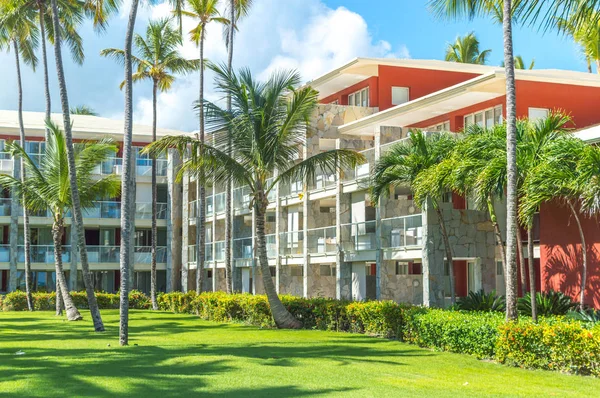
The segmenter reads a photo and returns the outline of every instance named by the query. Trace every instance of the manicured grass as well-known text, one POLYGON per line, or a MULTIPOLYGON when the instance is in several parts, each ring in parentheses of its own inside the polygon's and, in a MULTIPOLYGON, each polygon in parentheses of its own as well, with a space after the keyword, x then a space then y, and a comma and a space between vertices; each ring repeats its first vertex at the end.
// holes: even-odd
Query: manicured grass
POLYGON ((600 390, 600 379, 512 368, 462 355, 433 352, 399 342, 348 334, 316 331, 293 331, 263 330, 253 327, 205 322, 193 316, 132 310, 130 326, 131 346, 118 347, 118 311, 107 310, 102 312, 108 332, 98 334, 92 331, 88 313, 84 322, 68 323, 50 313, 0 313, 0 396, 70 397, 75 396, 111 396, 117 394, 143 397, 192 396, 198 394, 213 396, 255 396, 292 397, 318 395, 375 397, 388 396, 402 397, 413 396, 451 397, 464 396, 546 396, 569 397, 596 396, 600 390), (25 351, 25 355, 14 355, 19 350, 25 351))

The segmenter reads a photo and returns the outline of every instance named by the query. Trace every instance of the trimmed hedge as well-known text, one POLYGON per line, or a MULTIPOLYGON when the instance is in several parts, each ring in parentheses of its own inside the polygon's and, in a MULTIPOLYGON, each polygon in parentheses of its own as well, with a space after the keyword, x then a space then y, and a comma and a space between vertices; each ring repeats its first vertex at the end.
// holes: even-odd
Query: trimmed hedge
MULTIPOLYGON (((402 329, 403 311, 409 307, 390 301, 354 302, 320 298, 308 299, 287 295, 281 296, 282 302, 291 313, 303 323, 304 328, 309 329, 363 333, 391 338, 400 336, 402 329)), ((275 327, 266 296, 262 295, 238 294, 229 295, 223 292, 195 294, 193 291, 186 293, 172 293, 160 295, 158 299, 159 309, 180 313, 191 313, 196 314, 202 319, 220 322, 239 322, 262 327, 275 327)))
MULTIPOLYGON (((3 311, 27 311, 27 304, 26 293, 22 291, 15 291, 0 297, 0 309, 3 311)), ((45 293, 47 292, 35 292, 32 294, 34 310, 38 311, 55 310, 56 303, 55 298, 55 292, 45 293)), ((119 309, 119 294, 115 294, 102 292, 96 292, 96 297, 98 304, 101 309, 119 309)), ((129 304, 130 308, 139 309, 147 309, 151 307, 150 299, 143 293, 133 289, 129 294, 129 304)), ((73 299, 75 306, 80 309, 88 309, 87 296, 85 291, 71 291, 70 294, 73 299)))
POLYGON ((447 311, 436 309, 429 310, 415 310, 410 315, 405 317, 405 329, 404 340, 421 346, 437 350, 468 354, 481 358, 493 358, 498 337, 498 327, 503 323, 503 315, 496 312, 469 312, 447 311))
POLYGON ((499 336, 496 347, 496 358, 499 362, 520 367, 546 369, 581 374, 600 376, 600 324, 587 328, 586 324, 576 321, 569 321, 556 319, 546 319, 537 324, 528 320, 506 323, 499 326, 499 336))

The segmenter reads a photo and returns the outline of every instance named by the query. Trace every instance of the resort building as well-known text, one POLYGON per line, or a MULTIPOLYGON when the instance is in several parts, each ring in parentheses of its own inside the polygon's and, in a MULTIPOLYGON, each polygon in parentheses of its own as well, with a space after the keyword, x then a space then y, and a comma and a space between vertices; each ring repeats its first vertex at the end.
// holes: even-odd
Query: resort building
MULTIPOLYGON (((334 148, 350 148, 361 152, 368 161, 354 169, 333 174, 319 173, 314 181, 280 185, 271 194, 266 226, 269 262, 279 293, 310 297, 327 297, 358 300, 383 299, 438 306, 447 305, 449 293, 449 272, 436 214, 429 208, 418 208, 408 187, 397 189, 378 203, 371 203, 367 182, 377 159, 395 143, 407 138, 411 129, 418 128, 433 134, 440 131, 460 132, 468 124, 492 126, 505 118, 505 81, 504 68, 429 60, 359 58, 308 83, 320 93, 320 104, 306 132, 306 143, 294 161, 334 148)), ((195 290, 197 189, 195 178, 186 175, 180 183, 175 178, 181 160, 175 152, 159 160, 159 290, 195 290)), ((496 249, 493 229, 486 211, 475 209, 471 200, 449 192, 441 205, 453 249, 457 296, 481 289, 505 293, 500 257, 496 249)), ((550 70, 516 70, 517 117, 544 118, 551 110, 560 109, 570 114, 577 130, 600 123, 600 76, 581 72, 550 70)), ((538 288, 560 290, 575 296, 579 290, 580 250, 577 230, 566 209, 557 204, 544 205, 536 219, 535 250, 538 288)), ((85 212, 86 236, 97 287, 110 292, 118 289, 119 198, 99 199, 97 206, 85 212)), ((254 219, 248 189, 242 186, 233 188, 233 228, 232 257, 234 290, 258 294, 263 292, 255 251, 254 219)), ((206 256, 204 285, 205 290, 225 290, 225 187, 209 186, 206 190, 206 256)), ((134 287, 149 291, 150 199, 150 162, 136 150, 136 199, 134 287)), ((0 220, 3 230, 0 254, 0 292, 23 287, 22 219, 18 204, 5 192, 0 220)), ((44 214, 32 216, 33 266, 37 288, 53 289, 52 272, 54 267, 49 235, 51 220, 44 214)), ((600 308, 600 236, 595 219, 584 219, 589 249, 588 302, 600 308)), ((122 141, 122 122, 88 116, 74 116, 74 138, 93 139, 109 136, 122 141)), ((43 113, 25 113, 28 153, 37 154, 43 147, 43 113)), ((4 111, 0 113, 0 139, 18 139, 17 113, 4 111)), ((67 232, 65 246, 70 263, 71 288, 81 288, 77 259, 70 247, 71 238, 67 232)), ((138 149, 150 141, 150 126, 134 126, 134 141, 138 149)), ((98 168, 98 173, 121 173, 119 156, 98 168)), ((0 172, 14 173, 13 160, 6 155, 0 162, 0 172)), ((597 128, 577 133, 592 142, 600 138, 597 128)), ((497 203, 501 231, 505 231, 505 203, 497 203)), ((184 133, 159 129, 159 136, 184 133)))
MULTIPOLYGON (((120 222, 121 205, 119 197, 109 198, 99 198, 93 207, 83 211, 86 241, 89 260, 95 286, 97 290, 112 292, 119 290, 120 222)), ((180 187, 175 181, 175 167, 180 163, 176 154, 169 158, 165 157, 157 160, 157 195, 158 201, 157 226, 157 283, 160 290, 167 290, 171 269, 180 265, 181 241, 178 237, 181 227, 180 187)), ((133 263, 134 267, 132 287, 145 291, 150 290, 151 198, 151 163, 147 156, 140 154, 140 150, 152 139, 152 127, 133 125, 133 142, 135 154, 136 202, 133 263)), ((23 211, 17 199, 12 197, 10 192, 3 191, 0 205, 0 293, 25 288, 24 269, 24 254, 23 211)), ((54 256, 51 231, 52 219, 48 212, 30 214, 31 242, 31 258, 34 290, 51 291, 55 288, 54 256)), ((98 140, 109 136, 119 145, 119 152, 112 158, 98 166, 96 173, 98 177, 109 174, 122 175, 122 158, 123 122, 92 116, 72 115, 74 141, 98 140)), ((16 111, 0 111, 0 173, 17 176, 19 165, 4 149, 6 141, 19 141, 19 127, 16 111)), ((25 149, 34 160, 44 154, 45 113, 41 112, 23 112, 26 138, 25 149)), ((71 289, 82 290, 83 284, 77 250, 72 249, 71 243, 76 241, 71 223, 71 218, 67 216, 65 233, 63 237, 63 256, 64 266, 71 289)), ((158 129, 157 136, 183 134, 178 131, 158 129)), ((62 115, 52 115, 53 122, 62 128, 63 124, 62 115)))
MULTIPOLYGON (((505 115, 505 77, 503 68, 428 60, 363 59, 359 58, 308 83, 320 93, 320 105, 307 130, 306 144, 297 160, 333 148, 349 148, 361 151, 367 159, 367 163, 335 175, 322 174, 307 184, 300 181, 272 192, 267 224, 269 260, 279 293, 310 297, 320 296, 359 300, 383 299, 442 306, 449 301, 449 273, 437 217, 431 209, 420 209, 414 203, 409 189, 398 189, 380 203, 371 203, 368 192, 368 178, 377 159, 394 143, 406 138, 411 128, 417 128, 434 133, 441 130, 456 132, 473 123, 485 126, 501 123, 505 115)), ((487 212, 475 209, 470 199, 449 193, 441 206, 453 247, 457 296, 464 296, 471 290, 495 290, 504 294, 502 266, 487 212)), ((560 109, 570 114, 577 129, 600 122, 597 106, 600 99, 600 77, 592 74, 557 70, 516 70, 517 117, 544 118, 551 110, 560 109)), ((538 288, 562 290, 576 297, 579 287, 580 268, 578 234, 567 210, 557 205, 545 205, 536 219, 535 250, 538 288)), ((262 293, 262 283, 255 259, 253 218, 248 193, 244 186, 234 189, 233 251, 234 289, 245 292, 262 293)), ((221 187, 208 188, 206 236, 206 290, 224 290, 224 235, 225 189, 221 187)), ((194 180, 183 181, 183 246, 183 288, 195 289, 196 191, 194 180)), ((600 306, 599 290, 600 264, 597 257, 590 256, 588 302, 600 306)), ((587 219, 589 239, 597 244, 589 244, 590 254, 600 242, 596 219, 587 219)), ((500 228, 505 231, 505 204, 497 203, 500 228)))

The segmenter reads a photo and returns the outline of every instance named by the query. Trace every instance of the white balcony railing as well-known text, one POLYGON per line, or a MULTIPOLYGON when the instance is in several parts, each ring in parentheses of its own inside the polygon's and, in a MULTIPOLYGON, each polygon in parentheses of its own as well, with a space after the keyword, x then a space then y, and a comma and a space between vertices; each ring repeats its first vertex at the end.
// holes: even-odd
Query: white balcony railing
POLYGON ((422 214, 415 214, 413 215, 383 219, 381 222, 381 243, 383 248, 395 248, 418 247, 422 246, 423 240, 422 214))

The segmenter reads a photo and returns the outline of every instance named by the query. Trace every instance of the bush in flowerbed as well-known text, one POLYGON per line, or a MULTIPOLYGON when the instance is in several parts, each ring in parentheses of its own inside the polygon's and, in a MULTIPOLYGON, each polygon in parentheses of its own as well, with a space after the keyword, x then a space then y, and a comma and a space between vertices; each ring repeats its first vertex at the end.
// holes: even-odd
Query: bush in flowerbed
POLYGON ((429 310, 418 310, 408 314, 405 318, 404 340, 421 346, 443 351, 448 351, 473 355, 479 358, 493 358, 498 334, 498 327, 503 321, 503 315, 495 312, 470 312, 448 311, 436 309, 429 310))
POLYGON ((358 333, 363 333, 382 336, 387 338, 398 337, 402 336, 403 318, 403 312, 408 308, 392 301, 371 301, 367 302, 355 302, 347 304, 346 311, 349 322, 351 332, 358 333))
POLYGON ((517 322, 510 322, 499 326, 499 336, 496 348, 496 358, 499 362, 521 367, 554 370, 573 373, 600 376, 600 325, 589 327, 581 322, 556 318, 547 318, 536 324, 529 320, 521 320, 517 322))
POLYGON ((175 292, 159 294, 157 298, 158 305, 160 310, 173 312, 176 313, 196 313, 191 306, 192 302, 196 297, 196 291, 190 291, 185 293, 179 292, 175 292))
MULTIPOLYGON (((24 311, 28 309, 27 304, 26 293, 22 291, 15 291, 5 295, 1 300, 2 304, 0 308, 4 311, 24 311)), ((32 292, 34 310, 41 311, 54 310, 56 305, 56 297, 55 292, 32 292)), ((100 309, 115 309, 119 308, 119 302, 120 298, 118 293, 95 292, 95 295, 100 309)), ((150 308, 150 300, 144 293, 134 290, 129 293, 129 306, 133 309, 146 309, 150 308)), ((80 309, 88 309, 87 295, 85 291, 71 291, 70 294, 76 307, 80 309)))

